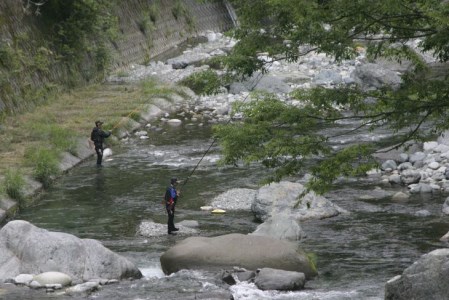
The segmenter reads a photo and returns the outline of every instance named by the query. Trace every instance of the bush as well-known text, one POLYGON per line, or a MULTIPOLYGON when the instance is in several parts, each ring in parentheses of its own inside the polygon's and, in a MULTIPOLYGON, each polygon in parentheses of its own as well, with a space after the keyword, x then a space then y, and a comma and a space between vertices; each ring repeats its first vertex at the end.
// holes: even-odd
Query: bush
POLYGON ((23 189, 25 184, 25 181, 22 174, 19 170, 11 169, 7 169, 5 175, 5 180, 4 178, 3 188, 7 195, 8 195, 13 199, 18 200, 19 202, 23 200, 24 198, 24 193, 23 189))
POLYGON ((196 94, 201 95, 209 95, 218 93, 222 85, 221 79, 215 71, 209 69, 204 71, 193 74, 183 79, 180 84, 188 87, 193 90, 196 94))
POLYGON ((50 185, 54 177, 58 175, 60 171, 59 166, 58 153, 54 150, 49 149, 45 148, 29 148, 26 152, 25 157, 27 161, 34 169, 33 173, 35 178, 43 184, 44 188, 48 188, 50 185))

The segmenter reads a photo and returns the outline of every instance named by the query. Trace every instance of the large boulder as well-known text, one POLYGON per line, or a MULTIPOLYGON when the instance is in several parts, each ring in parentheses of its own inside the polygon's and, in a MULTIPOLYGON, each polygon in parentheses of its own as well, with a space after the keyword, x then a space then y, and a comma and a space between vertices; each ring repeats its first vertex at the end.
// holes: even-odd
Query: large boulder
POLYGON ((283 270, 300 272, 304 273, 307 279, 311 278, 317 275, 316 270, 312 262, 310 262, 307 256, 295 243, 263 236, 236 234, 229 234, 227 235, 212 237, 190 237, 180 242, 168 250, 161 256, 160 260, 162 268, 165 274, 170 274, 178 271, 182 269, 223 269, 235 266, 253 270, 266 267, 283 270))
POLYGON ((135 265, 125 258, 104 247, 100 242, 92 239, 82 239, 66 233, 48 231, 37 227, 28 222, 20 220, 8 222, 0 231, 0 281, 17 276, 22 273, 35 274, 52 271, 65 273, 77 281, 86 281, 93 278, 117 279, 132 278, 141 278, 142 274, 135 265))
POLYGON ((417 261, 409 267, 405 269, 403 273, 389 280, 385 287, 385 300, 417 299, 436 300, 443 299, 447 299, 449 294, 449 249, 438 249, 424 255, 417 261))
POLYGON ((321 219, 336 216, 342 213, 347 213, 347 211, 337 206, 327 199, 312 192, 300 197, 305 189, 303 185, 299 183, 283 181, 278 183, 273 183, 264 186, 259 189, 255 200, 252 205, 252 210, 256 218, 261 221, 265 221, 271 217, 278 214, 291 215, 298 221, 302 221, 314 219, 321 219))

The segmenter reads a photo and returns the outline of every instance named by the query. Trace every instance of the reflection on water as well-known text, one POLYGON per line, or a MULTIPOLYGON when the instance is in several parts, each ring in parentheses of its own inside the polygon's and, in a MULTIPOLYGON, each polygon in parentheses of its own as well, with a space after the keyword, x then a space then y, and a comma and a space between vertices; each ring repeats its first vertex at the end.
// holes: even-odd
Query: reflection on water
MULTIPOLYGON (((92 238, 100 240, 104 245, 134 261, 145 275, 144 279, 106 287, 94 295, 96 299, 194 299, 198 296, 216 299, 229 299, 229 288, 217 278, 217 274, 199 271, 184 271, 168 276, 162 274, 159 263, 160 254, 183 237, 168 236, 149 238, 136 235, 136 229, 143 220, 151 220, 166 225, 166 216, 162 203, 162 197, 171 177, 175 176, 185 181, 210 144, 210 131, 208 127, 166 127, 162 132, 152 132, 148 140, 132 139, 120 146, 114 146, 114 155, 100 168, 95 168, 94 157, 82 164, 56 183, 43 197, 39 204, 22 212, 18 217, 50 230, 67 232, 82 238, 92 238)), ((304 249, 315 254, 320 275, 316 280, 307 282, 305 291, 288 293, 259 291, 251 284, 241 283, 231 289, 235 299, 383 299, 384 283, 401 272, 421 255, 444 245, 438 239, 448 231, 449 220, 441 215, 442 195, 435 195, 424 198, 418 195, 405 203, 394 203, 388 198, 377 200, 359 200, 361 194, 375 187, 368 181, 356 181, 342 184, 341 188, 330 193, 328 198, 347 210, 350 214, 329 219, 307 222, 300 225, 308 236, 300 243, 304 249), (415 212, 421 209, 427 209, 432 215, 428 217, 415 217, 415 212)), ((181 185, 182 197, 178 203, 176 221, 196 219, 199 223, 199 235, 212 236, 234 232, 245 233, 251 232, 258 226, 250 212, 232 212, 222 215, 213 215, 198 209, 229 188, 256 188, 267 171, 254 167, 248 168, 220 167, 216 166, 217 149, 213 148, 211 153, 207 156, 185 186, 181 185)), ((20 288, 21 299, 40 293, 39 297, 52 298, 44 292, 25 292, 20 288)))

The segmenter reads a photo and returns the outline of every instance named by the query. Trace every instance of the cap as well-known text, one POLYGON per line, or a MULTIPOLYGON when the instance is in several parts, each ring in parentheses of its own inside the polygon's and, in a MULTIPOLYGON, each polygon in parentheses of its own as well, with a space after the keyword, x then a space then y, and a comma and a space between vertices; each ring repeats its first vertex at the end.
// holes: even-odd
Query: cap
POLYGON ((95 122, 96 127, 97 126, 103 124, 103 122, 98 120, 95 122))
POLYGON ((176 181, 178 181, 176 177, 172 178, 171 177, 170 183, 173 184, 178 182, 176 181))

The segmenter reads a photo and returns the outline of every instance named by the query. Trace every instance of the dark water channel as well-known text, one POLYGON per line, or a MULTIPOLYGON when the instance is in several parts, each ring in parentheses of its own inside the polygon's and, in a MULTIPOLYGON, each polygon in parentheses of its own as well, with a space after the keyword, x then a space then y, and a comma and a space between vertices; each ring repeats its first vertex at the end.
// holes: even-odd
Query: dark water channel
MULTIPOLYGON (((183 180, 189 175, 210 144, 210 127, 191 124, 177 127, 163 127, 161 131, 150 132, 148 140, 133 138, 118 146, 113 146, 114 155, 107 159, 103 168, 97 169, 93 158, 73 170, 58 182, 43 197, 39 204, 22 212, 18 217, 45 229, 70 233, 82 238, 91 238, 99 240, 107 247, 134 261, 145 276, 142 280, 128 281, 108 286, 87 297, 91 299, 224 299, 223 294, 230 289, 219 280, 217 274, 200 271, 183 271, 165 277, 160 268, 159 257, 167 249, 186 236, 143 237, 136 234, 139 224, 148 219, 165 224, 167 219, 160 201, 170 177, 175 176, 183 180)), ((344 181, 328 195, 329 199, 352 213, 325 220, 308 222, 301 225, 308 237, 300 242, 305 250, 316 254, 318 269, 320 274, 316 280, 307 282, 305 291, 284 293, 259 291, 251 284, 239 284, 230 288, 235 299, 383 299, 384 285, 389 279, 400 273, 423 254, 440 247, 446 247, 438 239, 449 230, 449 218, 441 216, 441 208, 445 195, 414 196, 408 202, 396 203, 387 198, 368 200, 358 200, 361 195, 374 189, 378 181, 362 180, 344 181), (422 209, 430 211, 432 216, 424 217, 415 216, 415 212, 422 209)), ((217 167, 218 153, 214 147, 182 190, 183 194, 178 206, 176 220, 196 220, 200 223, 199 234, 203 236, 213 236, 235 232, 244 233, 252 232, 258 226, 250 212, 232 212, 222 215, 213 215, 198 209, 214 197, 231 188, 256 188, 266 171, 257 167, 239 168, 217 167)), ((75 299, 80 298, 23 289, 6 295, 6 299, 75 299)), ((352 141, 360 141, 361 137, 356 135, 352 141)), ((366 135, 367 140, 374 137, 366 135)))

